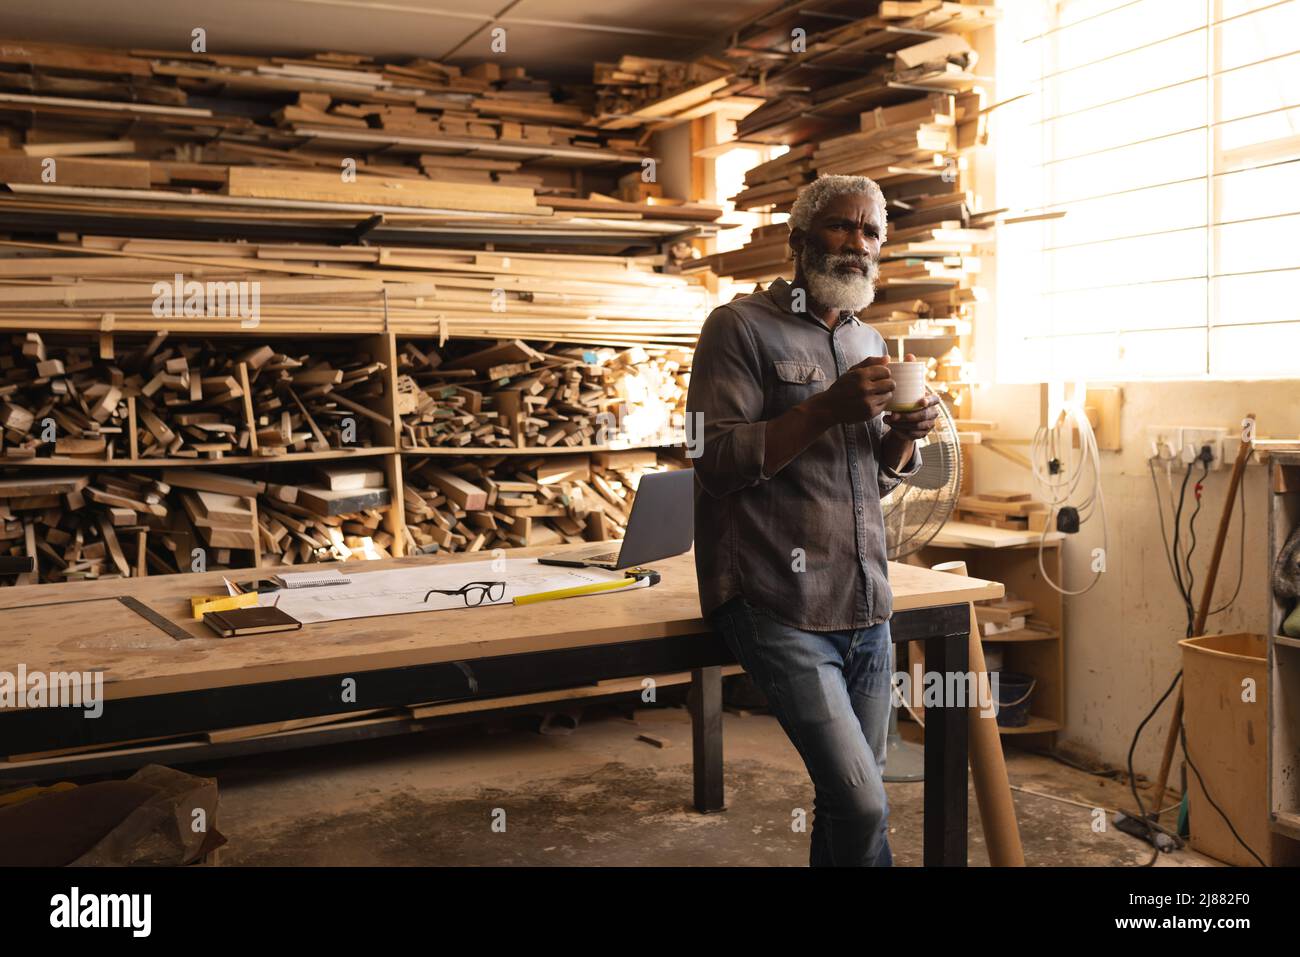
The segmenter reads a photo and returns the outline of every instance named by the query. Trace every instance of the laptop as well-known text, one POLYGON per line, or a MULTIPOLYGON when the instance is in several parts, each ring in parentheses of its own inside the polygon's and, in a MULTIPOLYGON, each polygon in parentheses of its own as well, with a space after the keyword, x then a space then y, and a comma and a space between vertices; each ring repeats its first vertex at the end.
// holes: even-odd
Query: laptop
POLYGON ((619 570, 688 552, 693 543, 694 487, 693 468, 670 471, 646 473, 640 480, 624 537, 620 542, 597 543, 589 548, 550 554, 538 558, 539 563, 572 567, 597 567, 619 570))

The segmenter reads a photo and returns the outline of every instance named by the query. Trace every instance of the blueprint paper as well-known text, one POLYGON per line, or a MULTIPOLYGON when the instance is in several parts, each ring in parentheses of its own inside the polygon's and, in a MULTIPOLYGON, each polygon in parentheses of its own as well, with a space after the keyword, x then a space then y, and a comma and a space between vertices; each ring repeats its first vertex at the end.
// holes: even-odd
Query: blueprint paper
MULTIPOLYGON (((588 567, 582 568, 542 565, 534 559, 506 559, 450 564, 442 562, 369 572, 358 569, 349 584, 279 590, 261 597, 261 604, 273 604, 305 624, 378 616, 466 608, 464 600, 460 595, 430 595, 428 603, 422 600, 430 588, 455 589, 474 581, 505 581, 506 587, 501 601, 484 600, 482 607, 492 604, 510 604, 514 597, 626 578, 625 572, 588 567)), ((583 597, 616 594, 626 589, 617 589, 583 597)), ((627 588, 649 587, 648 579, 627 588)))

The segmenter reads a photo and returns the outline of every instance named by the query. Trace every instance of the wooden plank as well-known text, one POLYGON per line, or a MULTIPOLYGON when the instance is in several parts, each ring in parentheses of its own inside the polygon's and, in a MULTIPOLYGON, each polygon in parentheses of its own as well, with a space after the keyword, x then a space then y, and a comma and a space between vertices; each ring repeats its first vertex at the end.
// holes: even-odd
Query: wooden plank
POLYGON ((0 155, 0 182, 29 184, 52 183, 73 186, 148 189, 151 185, 149 163, 141 161, 76 159, 32 156, 0 155))
POLYGON ((89 156, 103 155, 130 154, 136 152, 136 145, 133 141, 125 139, 34 143, 23 144, 22 150, 27 156, 38 157, 89 156))
POLYGON ((113 562, 124 577, 129 577, 131 573, 129 565, 121 548, 110 519, 106 514, 100 513, 99 518, 99 526, 113 562))
POLYGON ((231 167, 228 194, 237 197, 383 205, 499 213, 532 213, 538 208, 532 189, 492 185, 450 184, 427 181, 358 177, 355 182, 342 182, 338 174, 264 169, 253 167, 231 167))
POLYGON ((482 509, 487 507, 487 493, 471 483, 443 469, 428 466, 423 472, 433 484, 439 488, 453 501, 466 510, 482 509))
POLYGON ((243 497, 255 496, 265 491, 266 482, 254 481, 223 473, 204 471, 196 469, 163 469, 162 480, 172 487, 183 488, 214 492, 243 497))
POLYGON ((256 454, 259 448, 258 443, 256 418, 253 411, 252 396, 248 373, 248 362, 240 361, 237 366, 240 386, 242 393, 244 413, 249 437, 250 451, 256 454))
POLYGON ((390 496, 387 488, 367 488, 337 491, 321 488, 301 486, 298 493, 298 504, 319 515, 340 515, 365 509, 380 508, 389 504, 390 496))

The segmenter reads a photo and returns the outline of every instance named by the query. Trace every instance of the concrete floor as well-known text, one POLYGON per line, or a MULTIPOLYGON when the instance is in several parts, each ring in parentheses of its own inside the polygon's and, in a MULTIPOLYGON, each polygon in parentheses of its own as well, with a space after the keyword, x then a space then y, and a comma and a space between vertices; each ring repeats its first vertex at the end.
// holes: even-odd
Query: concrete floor
MULTIPOLYGON (((700 815, 691 809, 690 720, 683 707, 642 708, 631 721, 609 705, 589 709, 571 735, 542 735, 528 718, 386 739, 235 759, 186 769, 220 779, 219 827, 231 842, 221 853, 222 865, 741 865, 805 866, 809 835, 791 828, 798 808, 806 809, 811 827, 811 786, 800 760, 774 719, 765 714, 725 713, 726 813, 700 815), (637 740, 643 733, 667 740, 665 749, 637 740)), ((1138 866, 1150 860, 1150 846, 1112 829, 1094 833, 1090 807, 1127 807, 1132 803, 1125 786, 1072 769, 1048 758, 1010 750, 1009 764, 1020 828, 1029 865, 1138 866)), ((921 860, 922 784, 887 784, 891 807, 891 846, 899 866, 919 866, 921 860)), ((988 864, 974 793, 970 797, 970 864, 988 864)), ((1157 866, 1195 866, 1216 863, 1189 850, 1159 857, 1157 866)))

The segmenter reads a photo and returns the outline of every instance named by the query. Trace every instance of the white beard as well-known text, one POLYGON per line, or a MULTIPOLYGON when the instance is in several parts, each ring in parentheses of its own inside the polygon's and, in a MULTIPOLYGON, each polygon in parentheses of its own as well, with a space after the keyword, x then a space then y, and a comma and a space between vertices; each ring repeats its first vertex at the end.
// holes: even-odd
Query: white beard
POLYGON ((801 256, 804 278, 815 301, 826 307, 843 311, 856 312, 867 307, 875 300, 875 284, 879 274, 877 262, 870 261, 867 274, 835 272, 833 263, 837 257, 820 255, 809 245, 805 245, 801 256))

